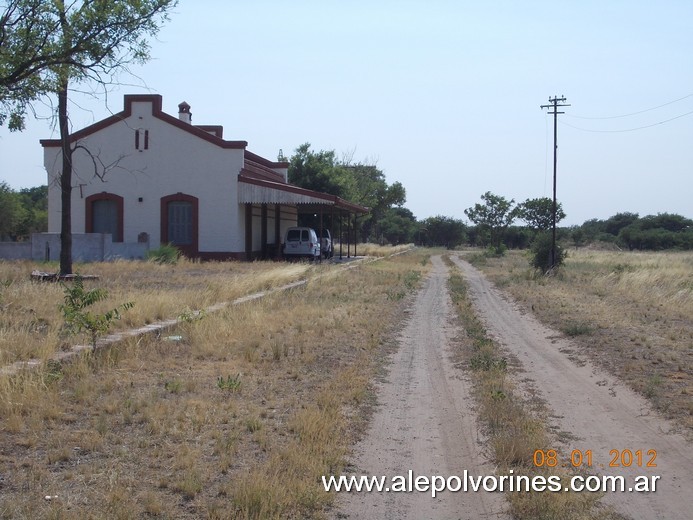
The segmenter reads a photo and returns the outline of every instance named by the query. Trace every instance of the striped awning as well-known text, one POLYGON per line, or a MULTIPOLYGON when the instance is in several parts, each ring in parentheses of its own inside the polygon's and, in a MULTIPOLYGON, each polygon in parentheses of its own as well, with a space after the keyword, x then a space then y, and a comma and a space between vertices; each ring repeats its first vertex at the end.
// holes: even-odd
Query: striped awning
POLYGON ((247 177, 241 174, 238 178, 238 203, 264 204, 307 205, 322 205, 331 206, 337 209, 351 213, 364 214, 369 212, 369 208, 349 202, 337 196, 310 190, 289 184, 262 179, 247 177))

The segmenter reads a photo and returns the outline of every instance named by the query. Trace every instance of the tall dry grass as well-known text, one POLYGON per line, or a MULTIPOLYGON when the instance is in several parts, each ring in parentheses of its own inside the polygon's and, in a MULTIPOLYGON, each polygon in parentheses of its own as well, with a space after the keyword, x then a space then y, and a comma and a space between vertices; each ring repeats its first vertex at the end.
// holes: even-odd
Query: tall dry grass
MULTIPOLYGON (((383 257, 402 252, 413 248, 414 244, 403 244, 395 246, 383 246, 371 243, 361 243, 357 245, 356 253, 361 256, 383 257)), ((338 251, 338 246, 336 246, 336 251, 338 251)), ((353 245, 352 250, 353 252, 353 245)))
POLYGON ((555 277, 538 276, 528 268, 527 259, 521 252, 510 252, 504 258, 476 261, 477 265, 501 288, 523 304, 545 323, 571 337, 593 360, 624 380, 633 388, 651 400, 654 405, 668 417, 675 418, 690 432, 693 427, 693 368, 690 361, 693 350, 693 252, 670 252, 648 253, 580 250, 571 251, 564 266, 555 277))
MULTIPOLYGON (((99 280, 85 280, 85 289, 99 287, 108 290, 108 298, 92 307, 95 313, 103 313, 125 302, 134 302, 134 307, 123 314, 123 320, 114 323, 114 330, 137 327, 205 308, 219 302, 229 301, 253 292, 274 287, 312 275, 319 269, 316 265, 263 262, 248 263, 232 262, 197 263, 182 259, 177 265, 160 265, 153 262, 123 261, 75 265, 75 273, 98 275, 99 280)), ((65 297, 60 283, 32 281, 29 275, 33 269, 48 270, 46 265, 27 262, 0 262, 0 366, 33 358, 47 359, 63 346, 84 339, 60 337, 63 319, 58 308, 65 297)))
MULTIPOLYGON (((65 366, 45 364, 41 370, 0 378, 0 473, 4 478, 0 491, 0 518, 319 518, 334 497, 321 489, 319 476, 338 472, 361 423, 359 411, 368 400, 370 380, 380 351, 399 315, 403 299, 390 296, 414 290, 414 281, 428 267, 420 254, 408 254, 341 272, 339 266, 285 266, 322 275, 302 287, 188 320, 161 337, 145 336, 84 356, 65 366)), ((212 280, 221 283, 236 266, 212 266, 210 275, 180 272, 170 290, 171 308, 180 309, 179 295, 189 290, 186 282, 199 290, 212 280)), ((272 265, 248 264, 238 267, 251 276, 253 269, 270 271, 272 265)), ((275 283, 273 276, 255 284, 275 283)), ((145 276, 139 283, 154 283, 145 276)))

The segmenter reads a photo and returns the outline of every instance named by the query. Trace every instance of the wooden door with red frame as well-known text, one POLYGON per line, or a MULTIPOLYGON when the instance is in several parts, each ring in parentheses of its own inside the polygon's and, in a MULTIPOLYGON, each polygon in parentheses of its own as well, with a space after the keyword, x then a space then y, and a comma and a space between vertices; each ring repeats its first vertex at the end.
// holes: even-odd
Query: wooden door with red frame
POLYGON ((193 258, 199 256, 198 243, 198 199, 194 196, 179 193, 161 198, 161 243, 175 245, 186 257, 193 258))

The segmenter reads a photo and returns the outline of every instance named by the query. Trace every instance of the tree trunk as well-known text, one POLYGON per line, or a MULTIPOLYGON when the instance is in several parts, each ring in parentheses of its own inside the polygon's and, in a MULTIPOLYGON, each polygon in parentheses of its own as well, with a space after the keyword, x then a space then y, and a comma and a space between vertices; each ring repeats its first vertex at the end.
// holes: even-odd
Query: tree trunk
POLYGON ((60 133, 62 157, 62 169, 60 178, 61 196, 61 231, 60 274, 72 274, 72 237, 71 214, 71 203, 72 187, 71 183, 72 173, 72 149, 70 143, 69 125, 67 109, 68 95, 68 83, 66 79, 61 81, 58 97, 58 120, 60 133))

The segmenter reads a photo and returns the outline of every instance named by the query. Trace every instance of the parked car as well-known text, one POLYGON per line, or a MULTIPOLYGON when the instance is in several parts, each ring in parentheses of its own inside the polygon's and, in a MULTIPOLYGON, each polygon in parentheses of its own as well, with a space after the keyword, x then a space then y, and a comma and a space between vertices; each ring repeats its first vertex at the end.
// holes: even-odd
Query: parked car
POLYGON ((283 246, 282 245, 284 258, 307 258, 311 260, 319 259, 321 250, 317 235, 314 229, 307 227, 292 227, 287 229, 283 246))
POLYGON ((332 237, 329 229, 323 228, 322 232, 322 236, 320 241, 321 249, 322 254, 324 259, 330 258, 334 256, 334 249, 332 237))

